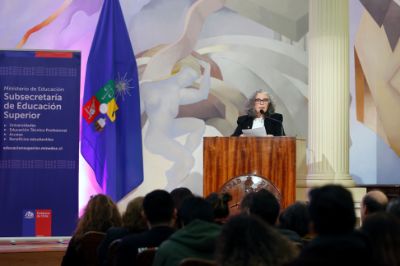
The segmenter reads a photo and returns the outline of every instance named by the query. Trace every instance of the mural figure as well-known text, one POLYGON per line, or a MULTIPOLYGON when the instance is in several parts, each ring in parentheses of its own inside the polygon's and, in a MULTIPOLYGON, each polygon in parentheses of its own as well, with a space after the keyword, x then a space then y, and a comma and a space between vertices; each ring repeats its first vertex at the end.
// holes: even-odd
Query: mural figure
POLYGON ((148 128, 145 134, 144 144, 150 152, 160 155, 174 163, 173 165, 166 173, 168 180, 168 186, 171 188, 179 183, 188 175, 194 164, 195 159, 192 154, 201 142, 205 129, 205 124, 202 120, 191 117, 177 118, 180 105, 192 104, 208 98, 210 83, 210 64, 200 61, 199 62, 204 69, 203 77, 201 79, 199 89, 192 87, 194 83, 199 77, 198 72, 191 68, 186 67, 182 69, 175 75, 164 80, 152 81, 142 81, 140 88, 142 111, 146 112, 148 119, 148 128), (183 145, 176 138, 188 134, 183 145))

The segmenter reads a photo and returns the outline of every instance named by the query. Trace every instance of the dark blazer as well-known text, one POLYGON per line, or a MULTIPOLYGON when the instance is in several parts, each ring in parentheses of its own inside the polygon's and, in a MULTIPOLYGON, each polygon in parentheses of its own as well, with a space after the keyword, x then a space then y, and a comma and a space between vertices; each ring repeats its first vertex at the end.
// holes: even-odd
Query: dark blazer
MULTIPOLYGON (((282 114, 278 113, 274 113, 269 116, 270 117, 265 117, 264 121, 264 125, 267 133, 276 136, 285 136, 285 134, 282 122, 283 118, 282 114)), ((232 135, 233 136, 239 136, 243 133, 241 129, 251 129, 253 124, 254 119, 255 118, 248 115, 238 117, 237 123, 238 125, 237 127, 232 135)))
POLYGON ((119 227, 112 227, 107 230, 106 235, 102 242, 100 244, 97 251, 100 262, 100 265, 108 265, 107 259, 109 245, 115 240, 126 236, 129 235, 129 230, 125 228, 119 227))
POLYGON ((97 251, 100 262, 100 265, 109 265, 110 263, 108 260, 108 250, 111 243, 115 240, 120 239, 126 236, 141 233, 148 230, 141 230, 131 231, 126 228, 120 227, 112 227, 107 230, 105 238, 103 240, 100 244, 97 251))
POLYGON ((165 226, 156 226, 147 231, 137 234, 135 234, 122 238, 122 241, 117 251, 117 265, 120 266, 124 265, 131 266, 135 266, 135 259, 139 248, 150 248, 159 247, 162 242, 170 237, 174 233, 175 229, 171 227, 165 226))
POLYGON ((344 234, 320 236, 315 237, 314 239, 303 248, 299 256, 292 262, 287 265, 290 266, 320 266, 318 265, 330 266, 343 265, 341 266, 354 265, 383 265, 373 259, 370 245, 366 237, 358 232, 352 232, 354 233, 344 234))

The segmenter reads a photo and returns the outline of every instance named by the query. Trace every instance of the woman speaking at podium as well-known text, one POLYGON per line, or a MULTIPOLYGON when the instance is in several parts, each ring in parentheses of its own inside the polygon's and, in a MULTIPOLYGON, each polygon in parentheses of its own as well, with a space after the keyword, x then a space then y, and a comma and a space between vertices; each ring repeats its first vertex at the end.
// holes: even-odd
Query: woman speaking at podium
POLYGON ((254 93, 253 97, 249 99, 248 106, 248 114, 238 117, 237 123, 238 125, 232 136, 239 136, 243 135, 243 130, 250 129, 256 129, 264 127, 267 135, 280 136, 284 136, 285 134, 282 122, 283 118, 282 114, 275 113, 275 107, 269 95, 265 90, 259 90, 254 93))

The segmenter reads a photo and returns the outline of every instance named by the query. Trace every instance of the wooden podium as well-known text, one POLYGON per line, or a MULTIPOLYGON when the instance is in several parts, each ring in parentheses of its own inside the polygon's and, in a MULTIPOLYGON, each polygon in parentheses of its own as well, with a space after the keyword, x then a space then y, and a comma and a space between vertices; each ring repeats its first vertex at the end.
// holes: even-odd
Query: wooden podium
POLYGON ((284 208, 295 201, 296 181, 296 139, 292 137, 205 137, 203 149, 203 195, 206 196, 212 192, 219 192, 224 184, 235 177, 247 175, 256 175, 268 179, 279 191, 281 195, 281 207, 284 208))

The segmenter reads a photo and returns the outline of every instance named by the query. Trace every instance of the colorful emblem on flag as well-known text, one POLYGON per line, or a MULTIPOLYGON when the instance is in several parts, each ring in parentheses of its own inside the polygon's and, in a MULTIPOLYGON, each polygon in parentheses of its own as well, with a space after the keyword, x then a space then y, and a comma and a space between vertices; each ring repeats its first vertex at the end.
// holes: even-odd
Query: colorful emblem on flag
POLYGON ((116 101, 116 92, 124 98, 125 95, 129 95, 129 81, 125 78, 121 78, 119 74, 117 82, 116 84, 114 80, 109 80, 102 88, 97 91, 95 95, 88 101, 84 104, 83 109, 82 115, 88 124, 91 124, 95 120, 94 127, 96 131, 102 131, 106 125, 107 117, 110 122, 115 122, 116 118, 116 113, 119 108, 116 101))

